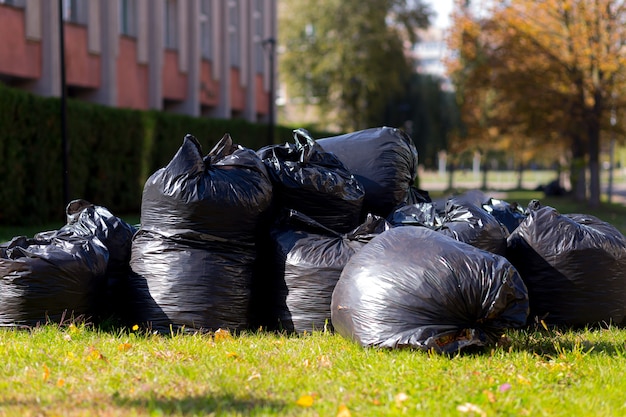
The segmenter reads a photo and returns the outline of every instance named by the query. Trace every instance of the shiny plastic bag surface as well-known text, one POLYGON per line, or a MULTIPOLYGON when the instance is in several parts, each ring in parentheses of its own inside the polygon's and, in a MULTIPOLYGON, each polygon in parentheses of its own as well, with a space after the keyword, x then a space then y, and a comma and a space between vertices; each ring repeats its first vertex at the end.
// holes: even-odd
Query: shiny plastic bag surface
POLYGON ((363 218, 369 213, 386 217, 398 206, 409 198, 409 189, 413 184, 417 176, 418 158, 418 153, 412 140, 409 135, 400 129, 388 127, 377 127, 337 136, 318 139, 317 142, 325 151, 334 153, 363 186, 365 191, 365 198, 363 204, 363 218))
POLYGON ((427 227, 434 229, 442 225, 443 217, 437 212, 437 206, 435 202, 420 202, 422 203, 407 204, 395 209, 386 219, 394 226, 420 226, 427 227))
POLYGON ((445 213, 441 221, 441 225, 436 228, 439 232, 465 243, 490 252, 504 256, 506 254, 508 231, 502 223, 479 205, 474 204, 471 200, 466 200, 462 198, 452 197, 446 202, 445 213))
MULTIPOLYGON (((109 253, 105 281, 105 287, 100 290, 96 305, 97 318, 103 320, 113 317, 121 319, 127 317, 130 304, 128 278, 130 271, 129 263, 131 254, 132 239, 137 228, 111 213, 106 207, 95 205, 85 200, 77 199, 69 203, 66 209, 67 224, 58 231, 53 232, 58 235, 65 234, 80 234, 86 236, 93 236, 99 239, 106 247, 109 253)), ((35 238, 46 236, 49 232, 37 234, 35 238)))
POLYGON ((133 238, 130 264, 132 271, 130 279, 135 301, 134 310, 138 321, 160 332, 168 332, 172 329, 180 329, 209 331, 221 328, 240 330, 247 327, 253 265, 256 257, 256 244, 260 227, 272 198, 272 185, 264 165, 255 152, 233 143, 228 134, 203 158, 198 140, 187 134, 181 147, 169 164, 152 175, 146 183, 143 194, 141 227, 133 238))
POLYGON ((265 166, 254 151, 234 143, 227 133, 204 158, 201 147, 197 139, 190 135, 185 136, 183 144, 167 166, 156 171, 145 183, 142 197, 141 218, 141 228, 145 230, 159 230, 186 229, 207 233, 227 239, 243 240, 250 241, 258 225, 259 219, 271 204, 272 188, 265 166))
POLYGON ((511 203, 500 199, 491 198, 486 202, 481 205, 486 211, 492 215, 506 227, 508 232, 511 233, 523 222, 526 217, 524 210, 515 202, 511 203))
POLYGON ((282 145, 273 145, 262 148, 257 152, 266 165, 274 186, 274 195, 277 213, 286 208, 295 210, 310 217, 326 227, 339 232, 348 232, 359 225, 365 192, 360 183, 335 155, 327 152, 314 141, 306 130, 298 129, 294 131, 294 144, 286 143, 282 145))
POLYGON ((281 330, 300 333, 326 329, 331 331, 330 316, 330 306, 333 291, 343 269, 351 257, 356 253, 373 237, 390 228, 389 224, 379 216, 369 216, 364 223, 348 233, 341 234, 326 228, 303 214, 290 210, 270 232, 275 249, 273 293, 275 314, 281 330))
POLYGON ((74 218, 69 204, 68 209, 68 223, 58 230, 39 233, 32 238, 18 236, 0 246, 0 326, 33 326, 50 322, 58 323, 73 318, 92 320, 103 300, 103 292, 107 285, 107 270, 110 258, 109 251, 103 240, 110 244, 115 253, 117 240, 111 239, 107 240, 107 233, 113 233, 104 219, 109 219, 109 211, 101 207, 74 218))
POLYGON ((524 283, 515 268, 503 257, 474 247, 424 227, 396 227, 377 236, 352 257, 344 269, 333 293, 331 308, 332 324, 338 333, 365 346, 396 348, 408 347, 445 353, 453 353, 470 346, 487 346, 496 343, 504 329, 525 326, 528 313, 528 294, 524 283))
POLYGON ((192 232, 181 234, 168 234, 164 232, 145 231, 140 228, 133 240, 131 285, 134 300, 136 322, 162 334, 183 329, 187 331, 208 331, 220 329, 239 331, 248 328, 248 312, 251 294, 251 283, 255 252, 253 245, 225 241, 209 235, 192 232))
POLYGON ((544 320, 544 323, 577 327, 602 323, 620 324, 624 319, 626 304, 626 238, 612 225, 593 216, 584 214, 562 214, 550 206, 541 207, 537 202, 530 202, 527 217, 508 238, 507 257, 518 269, 529 290, 531 312, 529 321, 544 320))

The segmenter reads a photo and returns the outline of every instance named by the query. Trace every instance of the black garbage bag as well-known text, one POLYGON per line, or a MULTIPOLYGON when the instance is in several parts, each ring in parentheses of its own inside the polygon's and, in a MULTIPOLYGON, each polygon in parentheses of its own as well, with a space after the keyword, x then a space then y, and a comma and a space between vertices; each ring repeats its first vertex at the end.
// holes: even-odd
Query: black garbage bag
POLYGON ((99 238, 83 228, 80 224, 75 227, 69 224, 58 231, 47 232, 32 238, 18 236, 0 246, 0 326, 34 326, 50 322, 60 323, 71 318, 89 320, 95 315, 102 288, 106 287, 106 274, 109 257, 109 251, 99 238))
MULTIPOLYGON (((67 224, 53 233, 59 236, 63 234, 79 234, 87 237, 93 236, 99 239, 106 247, 109 253, 106 272, 105 287, 100 290, 96 308, 97 314, 97 319, 105 319, 114 317, 122 319, 128 315, 130 306, 128 277, 130 272, 129 264, 131 253, 132 238, 137 228, 114 215, 106 207, 95 205, 83 199, 76 199, 69 203, 66 209, 67 224)), ((45 234, 39 234, 35 236, 45 238, 45 234)))
POLYGON ((289 210, 277 225, 270 232, 275 249, 274 260, 273 294, 275 317, 280 329, 290 332, 302 333, 325 329, 332 330, 330 322, 330 306, 333 291, 343 269, 350 258, 375 236, 391 227, 382 217, 370 215, 363 224, 346 234, 340 234, 325 227, 306 216, 293 210, 289 210))
POLYGON ((509 233, 513 232, 526 217, 525 211, 516 202, 510 203, 500 199, 490 198, 488 201, 482 204, 483 209, 495 217, 498 221, 504 225, 509 233))
POLYGON ((428 191, 419 188, 411 185, 408 190, 407 195, 405 200, 405 204, 413 205, 411 204, 429 203, 433 202, 428 191))
POLYGON ((503 257, 474 247, 424 227, 396 227, 378 235, 351 258, 342 273, 333 293, 331 307, 331 319, 336 332, 366 347, 370 346, 390 348, 408 347, 445 353, 453 353, 470 346, 482 347, 496 343, 504 329, 522 327, 526 322, 528 311, 528 293, 523 281, 514 267, 503 257))
POLYGON ((400 129, 388 127, 372 128, 337 136, 320 139, 316 141, 325 151, 334 153, 339 159, 364 187, 365 197, 363 204, 363 218, 368 213, 386 217, 398 206, 407 199, 407 195, 417 176, 418 154, 414 144, 409 135, 400 129))
POLYGON ((37 233, 33 238, 38 239, 48 239, 61 236, 75 236, 96 237, 106 246, 109 253, 107 268, 107 275, 127 276, 129 269, 129 264, 132 237, 138 228, 130 224, 113 214, 108 208, 96 205, 83 199, 75 199, 66 206, 66 225, 57 230, 37 233))
POLYGON ((530 203, 527 211, 528 216, 511 234, 508 239, 507 258, 515 265, 528 287, 530 300, 530 321, 542 320, 549 324, 577 327, 607 323, 619 324, 624 321, 626 304, 626 238, 612 225, 593 216, 584 214, 562 214, 552 207, 540 205, 536 200, 530 203))
POLYGON ((504 256, 506 254, 508 231, 496 218, 470 199, 452 197, 446 202, 445 214, 442 220, 441 225, 437 227, 438 231, 455 239, 487 251, 504 256))
POLYGON ((201 146, 196 138, 191 135, 186 135, 179 150, 167 166, 156 171, 145 183, 142 197, 141 218, 141 228, 152 230, 188 229, 198 232, 205 232, 225 239, 252 242, 260 219, 266 212, 271 201, 272 187, 265 166, 253 150, 241 146, 232 142, 230 135, 226 134, 207 155, 203 157, 201 146))
POLYGON ((438 231, 455 239, 487 251, 501 255, 506 255, 507 239, 509 233, 505 226, 494 216, 482 206, 482 201, 490 201, 480 190, 472 190, 471 191, 439 201, 423 202, 412 204, 406 204, 396 209, 388 218, 389 222, 395 226, 424 226, 438 231))
POLYGON ((439 213, 436 202, 420 202, 422 203, 407 204, 395 209, 386 219, 394 226, 422 226, 434 229, 441 226, 443 222, 443 216, 439 213))
POLYGON ((137 321, 161 332, 184 329, 190 331, 207 331, 225 328, 235 331, 248 327, 248 311, 250 300, 252 273, 259 230, 272 200, 272 185, 263 163, 254 151, 234 144, 230 136, 225 135, 206 157, 202 157, 200 143, 193 137, 187 134, 181 147, 168 165, 154 173, 146 182, 142 203, 142 225, 133 238, 130 264, 132 271, 130 278, 134 296, 137 321))
POLYGON ((562 196, 567 194, 567 190, 562 186, 561 186, 559 178, 558 178, 544 185, 541 185, 535 190, 544 192, 545 196, 562 196))
POLYGON ((183 330, 188 331, 207 331, 225 329, 237 332, 248 328, 248 312, 251 295, 251 282, 255 257, 254 244, 232 242, 210 235, 189 231, 185 233, 169 234, 165 231, 160 232, 141 229, 135 234, 131 261, 133 293, 137 301, 136 321, 160 333, 183 330))
POLYGON ((471 189, 458 194, 447 197, 446 201, 450 200, 454 200, 457 204, 464 205, 469 205, 481 207, 484 204, 488 202, 490 198, 482 191, 478 189, 471 189))
POLYGON ((284 209, 293 209, 310 217, 328 228, 341 232, 348 232, 359 225, 365 192, 362 186, 337 157, 321 148, 305 129, 298 129, 294 131, 294 144, 272 145, 260 149, 257 153, 266 166, 274 187, 274 196, 277 213, 284 209))

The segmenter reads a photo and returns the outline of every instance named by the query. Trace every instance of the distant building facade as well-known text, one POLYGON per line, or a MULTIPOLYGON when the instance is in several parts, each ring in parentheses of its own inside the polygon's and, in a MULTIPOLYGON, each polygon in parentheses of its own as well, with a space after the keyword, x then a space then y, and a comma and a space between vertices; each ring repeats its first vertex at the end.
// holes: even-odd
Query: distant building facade
POLYGON ((0 82, 44 96, 61 96, 62 58, 64 50, 64 67, 68 96, 109 106, 145 110, 150 109, 175 112, 198 117, 241 118, 254 122, 266 121, 272 108, 268 102, 273 96, 269 90, 276 72, 270 66, 269 54, 275 52, 277 0, 0 0, 0 82), (59 13, 63 16, 64 49, 60 46, 59 13))
POLYGON ((442 89, 448 91, 452 91, 452 85, 447 73, 445 61, 448 57, 449 52, 445 38, 445 30, 434 26, 432 26, 426 30, 419 30, 418 34, 420 41, 414 44, 409 54, 414 60, 416 69, 418 73, 432 75, 440 78, 442 82, 442 89))

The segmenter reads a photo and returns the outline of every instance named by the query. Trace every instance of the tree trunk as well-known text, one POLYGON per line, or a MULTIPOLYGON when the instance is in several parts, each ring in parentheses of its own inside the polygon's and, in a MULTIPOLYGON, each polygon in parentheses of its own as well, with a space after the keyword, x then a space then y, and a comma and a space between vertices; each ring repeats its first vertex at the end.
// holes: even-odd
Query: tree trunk
MULTIPOLYGON (((597 157, 595 161, 590 160, 589 164, 590 178, 589 201, 588 203, 590 207, 595 208, 599 207, 601 200, 600 179, 600 175, 599 162, 597 157)), ((591 154, 590 157, 591 160, 591 154)))
POLYGON ((488 170, 489 168, 487 163, 486 162, 481 165, 482 174, 481 187, 482 190, 487 190, 488 188, 488 178, 487 180, 488 174, 488 170))
POLYGON ((521 161, 518 167, 517 185, 517 189, 520 190, 523 188, 523 179, 524 165, 521 161))
POLYGON ((600 123, 602 108, 602 99, 600 93, 596 91, 595 98, 595 105, 589 116, 588 124, 588 146, 589 160, 590 182, 589 207, 600 207, 601 196, 599 156, 600 152, 600 123))
MULTIPOLYGON (((569 105, 569 113, 572 118, 571 123, 568 127, 568 132, 572 142, 572 157, 570 175, 574 200, 578 202, 585 202, 587 199, 587 182, 586 177, 588 149, 587 144, 587 139, 582 136, 588 134, 588 125, 585 97, 584 78, 581 71, 575 71, 573 82, 575 86, 575 92, 569 105)), ((573 43, 569 46, 573 48, 573 43)))
POLYGON ((449 165, 448 174, 448 181, 447 190, 449 191, 453 189, 453 180, 455 167, 453 163, 449 165))
POLYGON ((580 157, 576 158, 573 158, 570 170, 570 181, 572 185, 573 196, 576 201, 581 202, 586 201, 586 166, 585 162, 584 157, 580 157))
POLYGON ((587 125, 587 144, 589 156, 589 207, 600 207, 600 197, 601 193, 600 186, 600 120, 602 120, 602 111, 604 108, 604 101, 602 97, 602 93, 599 87, 595 89, 593 96, 593 107, 587 113, 586 121, 587 125))
POLYGON ((579 133, 577 132, 572 134, 572 157, 570 171, 570 181, 572 185, 572 190, 574 199, 579 202, 582 202, 586 201, 586 188, 587 184, 586 179, 586 165, 585 150, 582 143, 582 139, 579 133))

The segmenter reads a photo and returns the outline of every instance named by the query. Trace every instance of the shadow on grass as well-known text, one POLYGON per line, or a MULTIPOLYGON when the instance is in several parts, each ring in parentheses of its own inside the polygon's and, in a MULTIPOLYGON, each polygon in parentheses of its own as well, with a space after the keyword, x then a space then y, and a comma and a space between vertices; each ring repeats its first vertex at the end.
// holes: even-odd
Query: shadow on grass
MULTIPOLYGON (((92 408, 94 413, 105 403, 115 411, 111 415, 117 415, 122 410, 134 410, 143 415, 146 411, 150 415, 180 415, 184 416, 233 414, 240 415, 285 415, 287 405, 282 402, 269 400, 264 398, 242 398, 230 394, 218 396, 192 396, 180 398, 157 398, 133 399, 114 394, 110 402, 102 398, 92 407, 87 404, 80 405, 84 410, 92 408)), ((24 407, 35 410, 43 405, 39 400, 31 399, 26 400, 14 399, 0 400, 0 409, 9 412, 8 408, 15 408, 20 409, 24 407)), ((47 407, 57 407, 64 408, 64 404, 48 404, 47 407)))
POLYGON ((268 414, 273 415, 281 415, 285 410, 286 404, 280 401, 273 401, 266 398, 244 397, 236 396, 232 394, 210 396, 192 396, 180 398, 170 398, 162 397, 139 399, 133 399, 120 396, 114 396, 112 400, 115 406, 129 408, 136 408, 150 411, 151 415, 155 412, 161 415, 220 415, 223 413, 235 413, 243 415, 264 415, 268 414))
POLYGON ((604 328, 600 326, 584 329, 576 329, 553 327, 545 328, 537 326, 522 330, 518 330, 511 333, 511 344, 508 348, 512 351, 527 351, 539 356, 555 357, 564 354, 572 353, 583 355, 590 355, 601 354, 615 357, 626 358, 626 339, 623 328, 613 326, 604 328))

